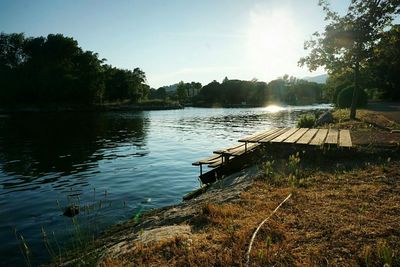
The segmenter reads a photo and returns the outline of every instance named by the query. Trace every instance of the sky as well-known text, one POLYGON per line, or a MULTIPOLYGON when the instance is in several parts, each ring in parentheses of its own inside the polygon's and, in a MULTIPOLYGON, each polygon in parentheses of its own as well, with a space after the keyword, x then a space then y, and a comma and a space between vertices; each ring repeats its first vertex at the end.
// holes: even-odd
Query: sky
MULTIPOLYGON (((100 58, 107 58, 107 63, 119 68, 132 69, 139 66, 146 74, 148 84, 154 88, 176 83, 180 81, 189 82, 193 81, 200 82, 204 85, 214 80, 222 82, 223 78, 250 80, 254 78, 266 82, 287 74, 297 77, 313 76, 324 73, 323 68, 311 73, 305 67, 301 68, 296 65, 299 58, 308 54, 303 48, 304 41, 310 39, 312 33, 323 30, 325 24, 322 9, 317 4, 319 0, 204 0, 200 1, 188 0, 66 0, 0 0, 0 32, 8 33, 23 32, 29 37, 46 36, 51 33, 60 33, 74 38, 84 50, 97 52, 100 58)), ((350 0, 334 0, 332 4, 333 9, 343 13, 347 8, 350 0)))

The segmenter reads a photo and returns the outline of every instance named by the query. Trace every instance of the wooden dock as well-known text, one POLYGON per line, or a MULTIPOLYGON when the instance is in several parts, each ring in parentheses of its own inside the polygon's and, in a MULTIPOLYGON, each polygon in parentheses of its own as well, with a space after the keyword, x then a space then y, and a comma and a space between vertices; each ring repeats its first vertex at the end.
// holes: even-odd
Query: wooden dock
POLYGON ((300 147, 308 146, 323 147, 327 146, 332 147, 350 148, 353 147, 350 130, 326 129, 302 128, 273 128, 264 131, 258 132, 249 136, 244 137, 238 140, 240 143, 230 147, 213 151, 214 155, 208 158, 192 163, 195 166, 200 166, 200 175, 202 175, 202 166, 205 165, 212 168, 219 167, 232 159, 240 156, 252 151, 262 145, 282 145, 282 144, 299 146, 300 147))

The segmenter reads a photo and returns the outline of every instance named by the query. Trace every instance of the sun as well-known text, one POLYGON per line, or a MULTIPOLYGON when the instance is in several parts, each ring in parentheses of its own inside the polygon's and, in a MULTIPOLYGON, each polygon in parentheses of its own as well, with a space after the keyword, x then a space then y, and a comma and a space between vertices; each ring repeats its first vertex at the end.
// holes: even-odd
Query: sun
MULTIPOLYGON (((296 24, 289 8, 274 8, 270 9, 259 7, 250 11, 249 24, 246 35, 247 41, 246 47, 249 63, 253 69, 259 73, 263 73, 271 78, 276 78, 286 73, 291 73, 297 69, 297 65, 299 46, 302 48, 302 39, 300 36, 300 29, 296 24)), ((258 77, 262 79, 264 77, 258 77)))

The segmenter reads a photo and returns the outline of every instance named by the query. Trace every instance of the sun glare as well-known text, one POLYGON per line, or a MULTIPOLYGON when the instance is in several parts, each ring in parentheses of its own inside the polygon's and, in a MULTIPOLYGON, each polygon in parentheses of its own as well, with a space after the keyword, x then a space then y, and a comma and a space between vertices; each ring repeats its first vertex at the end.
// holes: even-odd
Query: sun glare
POLYGON ((299 47, 302 48, 302 42, 299 46, 298 40, 302 40, 299 27, 296 24, 291 13, 289 8, 274 8, 270 9, 259 7, 250 12, 250 23, 247 32, 247 48, 250 67, 258 73, 262 75, 268 75, 268 77, 257 77, 266 80, 280 76, 286 73, 290 74, 297 70, 297 61, 299 57, 299 47))
POLYGON ((280 106, 274 105, 269 105, 265 107, 264 106, 264 110, 268 111, 266 112, 274 113, 284 110, 284 108, 280 106))

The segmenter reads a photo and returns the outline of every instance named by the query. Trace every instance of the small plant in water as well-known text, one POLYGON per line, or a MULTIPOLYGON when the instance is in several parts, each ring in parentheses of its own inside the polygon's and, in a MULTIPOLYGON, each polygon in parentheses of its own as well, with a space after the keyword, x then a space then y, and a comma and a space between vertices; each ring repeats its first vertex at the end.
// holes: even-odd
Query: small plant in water
POLYGON ((144 208, 142 206, 132 217, 135 222, 138 223, 143 212, 144 208))
POLYGON ((23 236, 20 233, 18 237, 17 229, 15 227, 13 231, 16 238, 20 243, 20 247, 21 253, 24 259, 26 266, 30 267, 31 265, 32 267, 31 260, 31 252, 28 244, 23 236))

